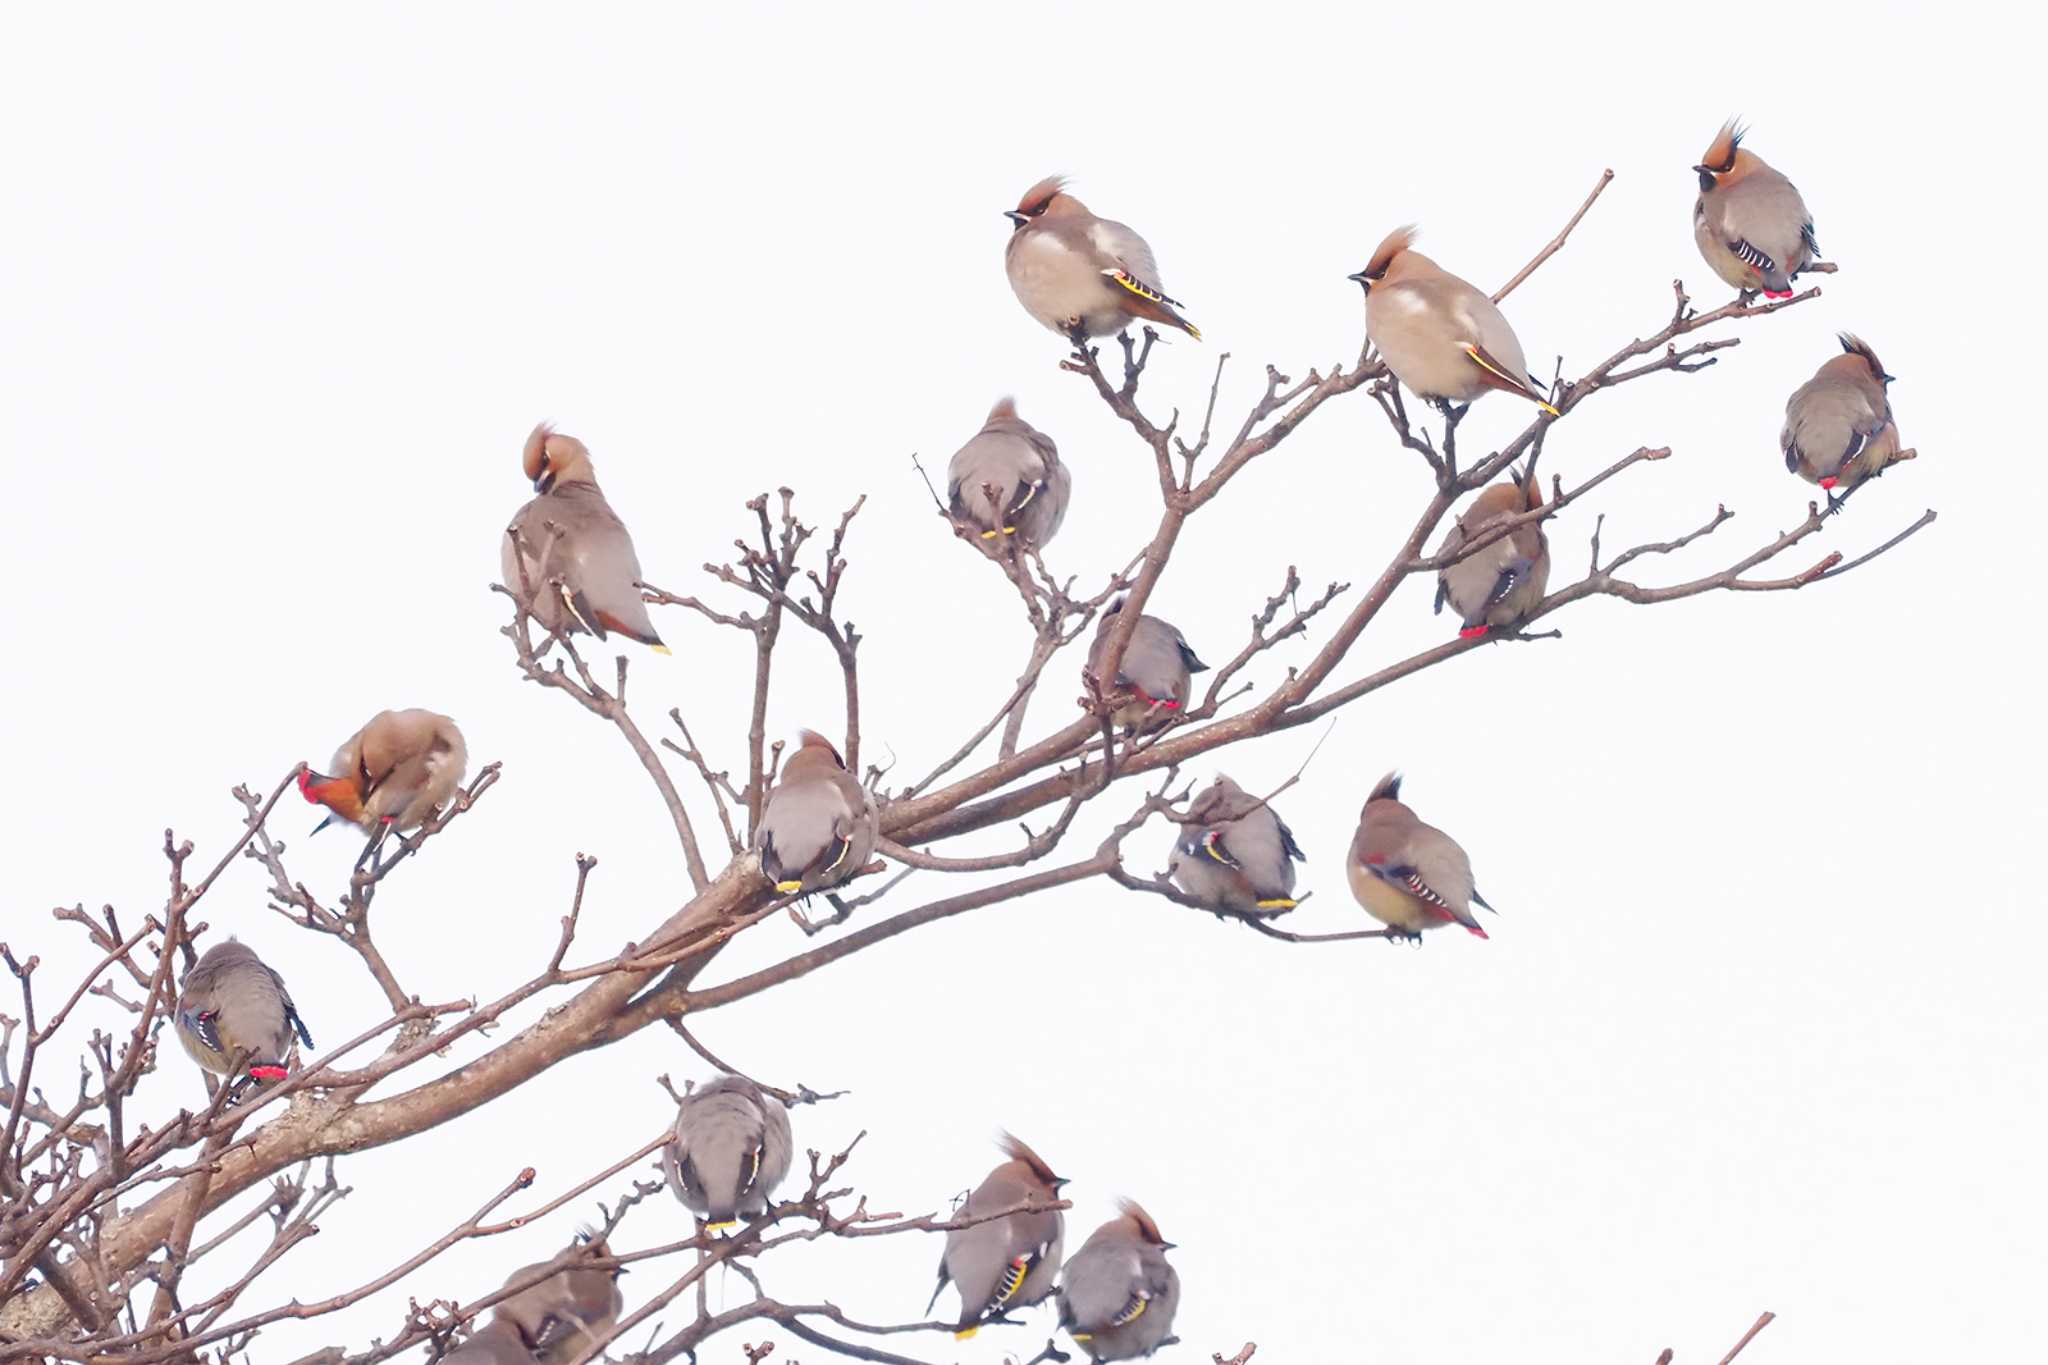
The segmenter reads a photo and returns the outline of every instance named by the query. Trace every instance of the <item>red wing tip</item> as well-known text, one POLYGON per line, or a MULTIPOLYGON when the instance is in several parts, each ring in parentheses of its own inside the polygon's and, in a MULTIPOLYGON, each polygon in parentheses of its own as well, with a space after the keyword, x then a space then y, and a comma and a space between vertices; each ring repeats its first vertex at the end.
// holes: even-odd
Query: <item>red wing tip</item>
POLYGON ((1481 939, 1488 939, 1489 935, 1481 927, 1474 925, 1465 925, 1467 932, 1481 939))
POLYGON ((1485 625, 1462 628, 1459 632, 1459 638, 1473 638, 1486 635, 1490 628, 1485 625))
POLYGON ((260 1080, 279 1080, 285 1078, 288 1073, 284 1067, 271 1065, 251 1066, 248 1074, 253 1078, 260 1080))
POLYGON ((1832 490, 1836 485, 1838 481, 1837 476, 1828 476, 1819 480, 1818 486, 1824 490, 1832 490))

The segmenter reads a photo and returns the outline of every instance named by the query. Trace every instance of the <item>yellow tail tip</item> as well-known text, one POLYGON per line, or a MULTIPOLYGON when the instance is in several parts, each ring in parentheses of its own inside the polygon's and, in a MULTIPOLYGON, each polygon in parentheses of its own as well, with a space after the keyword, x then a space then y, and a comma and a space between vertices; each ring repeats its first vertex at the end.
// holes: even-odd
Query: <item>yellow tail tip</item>
POLYGON ((1538 398, 1537 406, 1543 411, 1554 417, 1561 417, 1561 411, 1548 402, 1538 398))
POLYGON ((779 893, 790 894, 801 890, 803 883, 799 880, 784 880, 776 883, 776 889, 779 893))
POLYGON ((1070 1335, 1075 1342, 1087 1342, 1093 1339, 1093 1333, 1072 1332, 1070 1335))
POLYGON ((953 1334, 955 1340, 965 1340, 974 1337, 978 1332, 978 1326, 974 1326, 958 1330, 953 1334))
POLYGON ((995 538, 999 533, 997 530, 991 529, 980 532, 980 538, 986 540, 995 538))
POLYGON ((1198 341, 1203 339, 1202 334, 1198 328, 1191 324, 1183 323, 1185 330, 1190 337, 1198 341))
POLYGON ((1256 901, 1256 907, 1264 909, 1291 909, 1297 906, 1296 900, 1284 897, 1263 899, 1256 901))
POLYGON ((654 652, 663 655, 672 655, 673 651, 669 647, 664 644, 656 642, 648 647, 654 652))

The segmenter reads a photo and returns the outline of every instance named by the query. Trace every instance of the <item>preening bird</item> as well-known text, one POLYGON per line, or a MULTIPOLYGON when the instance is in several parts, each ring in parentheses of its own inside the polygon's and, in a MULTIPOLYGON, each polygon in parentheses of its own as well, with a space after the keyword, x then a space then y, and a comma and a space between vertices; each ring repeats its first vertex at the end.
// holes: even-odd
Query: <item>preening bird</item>
MULTIPOLYGON (((1014 1308, 1036 1304, 1053 1291, 1061 1262, 1064 1222, 1059 1210, 1014 1213, 949 1231, 927 1316, 949 1281, 955 1285, 962 1303, 955 1338, 971 1338, 982 1324, 1014 1308)), ((1050 1203, 1065 1183, 1030 1147, 1006 1132, 997 1144, 1008 1159, 994 1168, 960 1208, 960 1217, 970 1217, 1016 1206, 1030 1200, 1050 1203)))
POLYGON ((315 1046, 280 975, 262 962, 253 949, 231 937, 206 951, 183 977, 174 1026, 184 1050, 207 1071, 226 1078, 242 1073, 258 1081, 282 1080, 287 1074, 295 1035, 309 1049, 315 1046))
POLYGON ((979 528, 983 541, 1013 535, 1040 548, 1050 541, 1064 520, 1071 494, 1071 473, 1060 460, 1054 441, 1018 416, 1014 400, 1005 396, 993 406, 981 431, 952 456, 948 469, 948 509, 954 521, 979 528))
POLYGON ((1295 862, 1305 860, 1291 830, 1270 806, 1243 790, 1228 775, 1220 775, 1192 801, 1169 863, 1168 873, 1183 891, 1210 906, 1240 914, 1269 914, 1294 909, 1295 862))
POLYGON ((1162 1237, 1155 1222, 1137 1202, 1125 1198, 1118 1203, 1120 1216, 1097 1229, 1064 1268, 1058 1293, 1061 1324, 1094 1361, 1126 1360, 1149 1356, 1174 1340, 1171 1330, 1180 1295, 1179 1275, 1163 1254, 1174 1247, 1162 1237))
POLYGON ((662 1148, 662 1162, 669 1186, 679 1200, 706 1222, 707 1231, 719 1231, 765 1211, 774 1191, 790 1171, 793 1149, 791 1126, 785 1106, 743 1077, 725 1074, 687 1094, 679 1106, 672 1143, 662 1148))
POLYGON ((1105 698, 1128 692, 1130 698, 1118 704, 1111 717, 1113 724, 1130 731, 1163 726, 1184 710, 1191 694, 1192 674, 1208 670, 1176 627, 1152 615, 1140 615, 1113 679, 1102 677, 1111 632, 1123 609, 1125 599, 1119 598, 1104 611, 1098 621, 1087 664, 1087 676, 1094 679, 1105 698))
POLYGON ((1488 295, 1411 248, 1418 231, 1411 225, 1394 230, 1380 245, 1365 268, 1347 277, 1359 283, 1365 292, 1368 338, 1399 382, 1416 395, 1447 409, 1451 403, 1469 403, 1493 389, 1526 398, 1554 417, 1560 414, 1545 398, 1545 386, 1528 371, 1521 344, 1502 313, 1488 295))
MULTIPOLYGON (((1448 602, 1461 618, 1460 636, 1482 636, 1491 628, 1517 627, 1544 598, 1550 565, 1547 540, 1538 521, 1519 526, 1470 555, 1439 570, 1435 609, 1439 614, 1448 602)), ((1492 525, 1544 506, 1538 481, 1510 471, 1510 483, 1492 485, 1478 495, 1449 530, 1437 552, 1439 556, 1453 554, 1482 536, 1492 525)))
POLYGON ((1838 337, 1845 354, 1832 357, 1789 398, 1780 441, 1788 470, 1828 491, 1831 511, 1860 483, 1879 476, 1901 453, 1901 441, 1888 400, 1888 385, 1893 381, 1867 343, 1845 332, 1838 337))
POLYGON ((1480 939, 1488 937, 1473 915, 1472 904, 1493 910, 1476 890, 1469 858, 1463 849, 1444 832, 1422 822, 1399 798, 1402 778, 1390 772, 1374 786, 1365 804, 1347 863, 1347 875, 1355 898, 1374 918, 1412 938, 1424 931, 1455 922, 1480 939))
POLYGON ((522 465, 537 494, 517 513, 500 547, 503 583, 542 627, 564 634, 586 632, 603 641, 614 631, 666 655, 669 651, 658 636, 641 594, 642 572, 630 534, 597 485, 587 447, 578 439, 555 432, 545 423, 534 428, 525 445, 522 465))
MULTIPOLYGON (((565 1365, 582 1357, 617 1319, 623 1307, 623 1297, 616 1281, 625 1268, 601 1268, 573 1263, 501 1301, 494 1310, 493 1326, 506 1323, 529 1356, 548 1365, 565 1365)), ((611 1253, 606 1241, 587 1231, 578 1235, 578 1243, 590 1243, 593 1256, 608 1257, 611 1253)), ((514 1272, 505 1282, 507 1286, 547 1263, 537 1263, 514 1272)))
POLYGON ((1134 320, 1160 322, 1200 339, 1200 332, 1177 311, 1180 305, 1164 293, 1154 256, 1145 240, 1123 223, 1097 217, 1082 202, 1064 190, 1065 178, 1053 175, 1031 186, 1013 210, 1004 211, 1014 224, 1005 252, 1006 271, 1014 292, 1032 317, 1061 336, 1071 336, 1077 326, 1087 338, 1121 332, 1134 320))
POLYGON ((424 709, 382 710, 339 747, 332 760, 333 777, 306 769, 299 774, 299 788, 308 802, 325 806, 329 812, 314 829, 315 834, 338 820, 359 826, 372 836, 357 864, 369 858, 389 831, 409 832, 424 824, 457 789, 466 771, 466 744, 459 729, 450 718, 424 709))
POLYGON ((1700 188, 1694 211, 1694 237, 1704 259, 1723 281, 1743 292, 1761 290, 1768 298, 1790 298, 1795 277, 1820 257, 1813 220, 1796 187, 1787 178, 1741 144, 1746 132, 1733 118, 1723 125, 1695 170, 1700 188))
POLYGON ((860 782, 847 771, 837 749, 823 735, 800 729, 798 747, 785 761, 777 784, 769 793, 755 841, 763 873, 781 894, 808 893, 836 886, 863 868, 873 852, 877 836, 877 817, 871 798, 860 782))

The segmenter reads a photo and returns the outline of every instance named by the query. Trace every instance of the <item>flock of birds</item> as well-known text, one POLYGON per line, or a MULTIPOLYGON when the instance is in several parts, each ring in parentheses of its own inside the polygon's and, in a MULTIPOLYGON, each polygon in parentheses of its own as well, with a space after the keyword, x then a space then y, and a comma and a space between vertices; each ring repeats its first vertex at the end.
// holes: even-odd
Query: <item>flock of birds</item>
MULTIPOLYGON (((949 1282, 959 1293, 958 1336, 1054 1295, 1067 1332, 1096 1361, 1138 1358, 1169 1342, 1180 1289, 1157 1223, 1133 1201, 1063 1263, 1063 1217, 1048 1204, 1065 1183, 1028 1145, 1005 1133, 1002 1162, 966 1197, 961 1216, 985 1219, 948 1231, 933 1302, 949 1282)), ((535 493, 506 531, 501 564, 505 587, 549 634, 620 635, 662 652, 630 534, 599 488, 585 444, 542 425, 526 441, 521 462, 535 493)), ((1397 229, 1353 277, 1365 290, 1367 336, 1401 385, 1451 416, 1494 389, 1514 394, 1557 416, 1507 320, 1487 295, 1413 249, 1414 229, 1397 229)), ((1077 346, 1145 321, 1200 335, 1164 290, 1149 245, 1126 225, 1094 215, 1054 177, 1030 187, 1014 210, 1005 267, 1025 310, 1077 346)), ((467 769, 464 737, 448 716, 418 709, 380 712, 335 752, 331 775, 302 770, 302 795, 370 836, 356 867, 435 816, 456 791, 467 769)), ((683 1098, 662 1163, 672 1191, 712 1232, 764 1213, 792 1163, 787 1109, 745 1077, 721 1075, 683 1098)), ((1740 291, 1782 298, 1818 255, 1811 217, 1793 184, 1749 150, 1734 122, 1723 126, 1698 166, 1695 239, 1714 273, 1740 291)), ((829 891, 866 867, 877 840, 875 803, 826 738, 803 730, 765 804, 754 842, 764 880, 784 896, 829 891)), ((1453 923, 1484 939, 1470 861, 1462 847, 1400 801, 1401 777, 1390 773, 1370 790, 1346 863, 1348 883, 1362 907, 1402 938, 1453 923)), ((281 976, 234 938, 205 952, 182 980, 174 1028, 201 1067, 240 1086, 287 1077, 296 1041, 313 1044, 281 976)), ((1223 912, 1262 916, 1293 910, 1299 844, 1272 806, 1220 775, 1189 804, 1168 873, 1190 898, 1223 912)), ((1828 491, 1831 508, 1901 453, 1882 366, 1868 345, 1844 333, 1843 350, 1791 395, 1781 441, 1788 469, 1828 491)), ((1072 490, 1053 440, 1024 421, 1006 397, 949 463, 949 516, 979 539, 1044 546, 1059 530, 1072 490)), ((621 1312, 616 1271, 573 1264, 509 1296, 448 1359, 483 1365, 576 1359, 621 1312)), ((1121 599, 1101 615, 1086 672, 1130 734, 1169 726, 1189 702, 1192 676, 1205 668, 1178 628, 1141 614, 1112 678, 1102 676, 1121 599)), ((1531 520, 1439 572, 1436 610, 1451 604, 1466 636, 1516 628, 1544 597, 1550 561, 1540 522, 1531 520)), ((1543 505, 1534 477, 1512 472, 1508 482, 1483 490, 1447 533, 1441 555, 1543 505)))

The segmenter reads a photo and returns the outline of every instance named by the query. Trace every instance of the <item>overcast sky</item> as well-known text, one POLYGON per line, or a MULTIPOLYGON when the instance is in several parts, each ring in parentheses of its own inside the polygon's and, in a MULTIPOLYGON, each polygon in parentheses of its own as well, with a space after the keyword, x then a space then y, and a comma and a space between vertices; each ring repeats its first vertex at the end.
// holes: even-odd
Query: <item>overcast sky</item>
MULTIPOLYGON (((854 1091, 794 1116, 800 1147, 868 1135, 850 1172, 875 1207, 925 1212, 981 1178, 1007 1125, 1073 1178, 1070 1248, 1131 1193, 1181 1247, 1183 1361, 1258 1341, 1259 1362, 1716 1359, 1763 1308, 1781 1314, 1744 1363, 2035 1358, 2042 1354, 2042 922, 2020 856, 2041 820, 2037 528, 2009 515, 2043 492, 2042 461, 2005 412, 2031 383, 2006 299, 2024 297, 2017 53, 1902 7, 1817 5, 1780 17, 1621 7, 1611 19, 1526 6, 1156 9, 1041 4, 994 11, 423 9, 13 12, 0 336, 9 530, 5 939, 59 970, 84 956, 44 918, 53 904, 159 908, 167 823, 213 857, 239 829, 232 784, 273 784, 387 705, 445 710, 505 780, 377 902, 379 938, 412 993, 493 997, 545 964, 582 850, 598 855, 581 952, 602 956, 671 913, 688 891, 662 807, 614 732, 516 677, 492 580, 525 432, 542 417, 583 438, 654 582, 700 592, 759 491, 786 483, 826 523, 861 493, 843 609, 861 628, 867 755, 922 774, 1002 699, 1029 644, 1011 589, 936 520, 910 453, 936 473, 1003 392, 1061 445, 1076 489, 1051 565, 1095 585, 1151 533, 1152 465, 1009 294, 1000 211, 1045 173, 1144 234, 1206 342, 1162 345, 1145 387, 1150 410, 1198 409, 1218 352, 1232 353, 1217 423, 1235 428, 1269 361, 1293 376, 1358 354, 1363 310, 1347 275, 1400 222, 1446 267, 1496 287, 1552 235, 1606 166, 1617 180, 1565 250, 1508 302, 1533 368, 1578 373, 1667 318, 1676 276, 1707 306, 1726 300, 1691 243, 1692 165, 1731 112, 1804 192, 1835 274, 1819 300, 1741 327, 1716 368, 1604 394, 1555 430, 1544 464, 1573 484, 1641 443, 1673 446, 1552 525, 1556 587, 1581 574, 1596 509, 1610 548, 1690 531, 1724 502, 1737 518, 1687 554, 1639 564, 1648 583, 1717 569, 1798 521, 1813 490, 1785 474, 1775 443, 1785 397, 1855 329, 1883 356, 1905 440, 1920 450, 1783 566, 1870 547, 1934 506, 1941 522, 1887 558, 1806 592, 1569 609, 1560 641, 1477 650, 1354 705, 1282 809, 1309 854, 1298 930, 1364 928, 1341 863, 1366 788, 1398 764, 1415 810, 1462 841, 1499 916, 1491 938, 1293 947, 1101 883, 955 919, 698 1022, 707 1044, 768 1081, 854 1091)), ((415 1141, 341 1162, 354 1193, 267 1284, 307 1300, 349 1289, 458 1222, 527 1163, 549 1195, 633 1149, 672 1113, 653 1076, 707 1074, 666 1030, 648 1030, 415 1141)), ((1152 604, 1216 662, 1292 562, 1309 586, 1371 580, 1429 489, 1362 393, 1331 404, 1192 523, 1152 604)), ((282 969, 323 1045, 366 1028, 383 1005, 350 953, 277 918, 245 864, 203 906, 282 969)), ((673 704, 723 764, 743 769, 747 642, 670 612, 671 659, 634 654, 634 701, 650 730, 673 704)), ((258 1362, 395 1332, 408 1296, 470 1298, 563 1243, 588 1207, 444 1256, 366 1307, 259 1338, 258 1362)), ((909 1238, 824 1247, 767 1263, 769 1289, 900 1322, 922 1309, 940 1244, 909 1238)), ((792 639, 769 715, 773 732, 838 727, 839 680, 825 649, 792 639)), ((1446 636, 1423 580, 1408 582, 1335 679, 1343 682, 1446 636)), ((295 875, 332 897, 357 848, 291 800, 278 818, 295 875)), ((1270 789, 1314 743, 1303 729, 1195 766, 1270 789)), ((1044 1342, 1050 1309, 1024 1330, 905 1347, 930 1361, 995 1362, 1044 1342)), ((130 1112, 163 1117, 204 1098, 197 1071, 169 1050, 130 1112)), ((715 982, 802 949, 794 927, 768 922, 706 973, 715 982)), ((1465 426, 1466 451, 1510 438, 1529 411, 1494 397, 1465 426)), ((1054 663, 1030 731, 1067 722, 1079 656, 1054 663)), ((664 1199, 627 1223, 629 1247, 683 1236, 686 1216, 664 1199)), ((891 898, 899 909, 971 884, 920 873, 891 898)), ((1311 651, 1297 641, 1251 670, 1267 686, 1311 651)), ((626 1279, 629 1307, 682 1269, 663 1264, 626 1279)), ((1138 870, 1164 866, 1167 830, 1131 841, 1138 870)), ((1130 808, 1120 791, 1076 842, 1130 808)))

